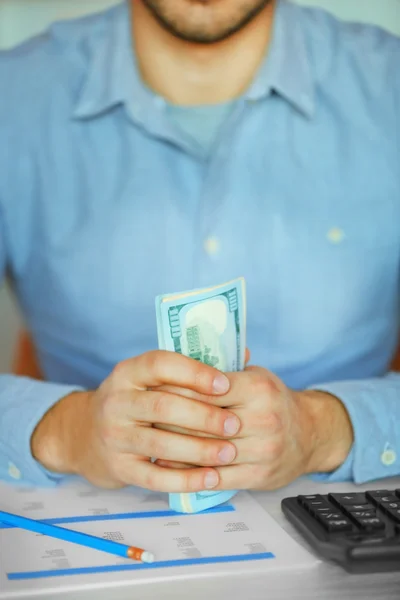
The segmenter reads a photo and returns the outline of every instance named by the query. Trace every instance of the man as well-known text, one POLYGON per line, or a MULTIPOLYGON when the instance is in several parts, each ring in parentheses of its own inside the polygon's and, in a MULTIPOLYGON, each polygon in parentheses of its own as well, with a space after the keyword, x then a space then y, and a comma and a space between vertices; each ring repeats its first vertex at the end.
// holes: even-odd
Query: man
POLYGON ((45 383, 3 374, 0 380, 0 478, 48 485, 73 472, 105 488, 136 485, 156 490, 185 492, 206 489, 277 488, 306 473, 322 479, 362 481, 400 473, 400 376, 386 373, 397 342, 400 240, 400 40, 373 27, 342 24, 321 11, 301 8, 282 0, 139 0, 121 4, 102 14, 55 26, 46 34, 0 56, 0 142, 1 264, 8 269, 37 348, 45 383), (255 365, 240 373, 225 374, 179 355, 157 351, 154 298, 158 294, 220 283, 240 275, 246 277, 248 296, 248 345, 255 365))

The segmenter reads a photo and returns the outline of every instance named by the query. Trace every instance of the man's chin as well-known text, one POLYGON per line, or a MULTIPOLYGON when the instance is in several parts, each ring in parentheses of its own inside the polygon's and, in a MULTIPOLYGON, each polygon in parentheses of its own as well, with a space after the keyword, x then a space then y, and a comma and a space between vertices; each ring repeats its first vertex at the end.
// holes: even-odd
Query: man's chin
POLYGON ((149 10, 161 26, 175 37, 189 43, 207 45, 219 43, 233 36, 251 23, 273 0, 142 0, 144 4, 149 10))

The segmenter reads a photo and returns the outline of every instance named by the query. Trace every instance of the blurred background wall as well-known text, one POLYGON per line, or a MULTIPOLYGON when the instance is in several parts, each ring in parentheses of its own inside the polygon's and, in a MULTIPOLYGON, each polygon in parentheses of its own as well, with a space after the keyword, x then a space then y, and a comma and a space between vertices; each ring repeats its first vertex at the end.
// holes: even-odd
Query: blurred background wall
MULTIPOLYGON (((43 30, 54 20, 74 17, 96 11, 102 10, 116 3, 116 0, 0 0, 0 48, 8 48, 43 30)), ((400 0, 296 0, 299 4, 319 6, 325 8, 344 20, 353 20, 377 24, 395 33, 400 35, 400 0)), ((0 372, 5 372, 9 370, 17 333, 21 325, 21 320, 15 303, 6 285, 4 283, 0 290, 0 372)))

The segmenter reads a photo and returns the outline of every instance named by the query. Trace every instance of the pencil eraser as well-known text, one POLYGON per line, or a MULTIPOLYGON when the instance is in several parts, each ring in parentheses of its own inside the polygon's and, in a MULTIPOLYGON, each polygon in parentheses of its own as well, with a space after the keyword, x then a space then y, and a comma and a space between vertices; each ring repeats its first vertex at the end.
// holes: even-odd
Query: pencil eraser
POLYGON ((204 492, 192 493, 173 493, 169 494, 169 507, 176 512, 187 513, 196 513, 216 507, 230 500, 238 491, 202 491, 204 492))

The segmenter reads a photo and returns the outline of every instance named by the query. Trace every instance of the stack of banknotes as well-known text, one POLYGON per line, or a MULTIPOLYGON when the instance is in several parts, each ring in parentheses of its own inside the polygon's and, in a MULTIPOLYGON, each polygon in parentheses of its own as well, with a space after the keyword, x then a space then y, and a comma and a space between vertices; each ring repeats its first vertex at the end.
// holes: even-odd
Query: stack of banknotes
MULTIPOLYGON (((232 281, 208 288, 161 295, 156 298, 156 308, 158 339, 159 348, 179 353, 212 366, 223 372, 229 372, 243 370, 245 365, 246 333, 246 299, 245 282, 242 277, 232 281)), ((221 504, 233 497, 236 491, 206 491, 197 493, 173 493, 169 495, 170 508, 178 512, 191 513, 203 511, 221 504)))

